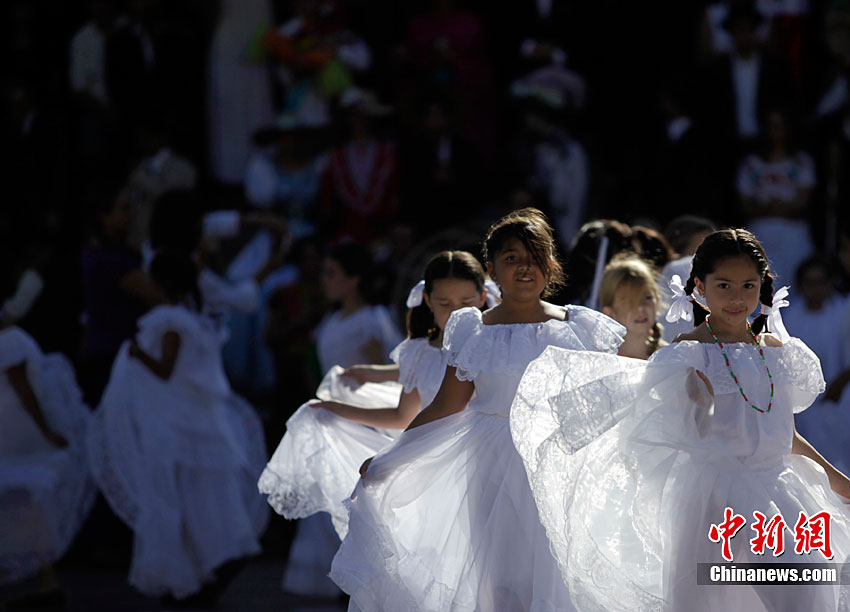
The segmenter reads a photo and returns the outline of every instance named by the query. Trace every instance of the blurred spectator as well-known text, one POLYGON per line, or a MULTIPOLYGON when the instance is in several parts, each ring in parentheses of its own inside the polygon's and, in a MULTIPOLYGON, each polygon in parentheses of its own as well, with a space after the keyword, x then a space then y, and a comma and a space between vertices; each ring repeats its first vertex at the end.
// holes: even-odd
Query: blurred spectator
POLYGON ((485 45, 485 34, 482 22, 475 13, 455 7, 454 0, 430 0, 428 10, 409 20, 405 49, 409 55, 412 70, 409 76, 412 80, 413 88, 420 93, 436 91, 454 98, 458 106, 459 124, 466 139, 482 152, 491 153, 498 139, 496 111, 498 107, 493 86, 493 71, 485 45))
POLYGON ((333 150, 323 181, 321 200, 323 222, 328 234, 337 239, 345 237, 366 244, 384 235, 393 217, 399 211, 399 162, 395 142, 379 139, 374 128, 374 119, 389 114, 392 110, 380 104, 371 92, 353 88, 343 95, 341 102, 348 122, 349 136, 347 142, 333 150))
POLYGON ((162 300, 163 294, 142 269, 140 253, 128 246, 127 235, 133 221, 134 211, 125 192, 116 193, 112 186, 106 184, 96 186, 99 193, 93 193, 91 209, 93 236, 82 252, 82 268, 85 303, 84 321, 86 330, 80 356, 82 361, 80 375, 83 389, 88 405, 96 406, 108 379, 113 360, 122 342, 134 335, 136 328, 136 320, 149 306, 162 300))
POLYGON ((632 227, 632 241, 635 252, 645 261, 649 263, 653 266, 656 273, 663 268, 673 259, 675 254, 672 248, 664 236, 656 230, 645 226, 636 225, 632 227))
POLYGON ((139 126, 137 132, 142 159, 131 173, 126 187, 134 213, 133 222, 128 235, 128 243, 138 250, 149 235, 149 225, 154 203, 161 194, 174 189, 190 189, 195 186, 197 173, 193 164, 172 150, 167 128, 157 119, 152 118, 139 126))
POLYGON ((460 134, 457 115, 452 104, 443 96, 431 96, 424 101, 416 118, 415 132, 408 142, 403 152, 404 166, 401 178, 401 192, 407 218, 415 222, 421 233, 436 231, 445 226, 449 220, 454 224, 465 223, 473 213, 472 206, 475 198, 480 196, 484 188, 480 182, 480 156, 460 134))
POLYGON ((727 16, 721 23, 732 39, 732 47, 728 54, 716 60, 710 68, 704 111, 705 118, 720 131, 719 136, 726 134, 746 146, 753 142, 760 134, 760 126, 766 110, 777 105, 790 104, 793 100, 787 67, 781 60, 763 51, 755 34, 765 19, 749 0, 736 0, 730 4, 727 16))
POLYGON ((770 255, 774 272, 779 275, 780 281, 792 278, 798 264, 813 252, 813 244, 807 217, 810 197, 816 182, 814 162, 808 154, 797 147, 787 113, 779 110, 773 110, 766 115, 766 129, 761 150, 746 157, 739 166, 737 185, 744 213, 749 217, 748 227, 755 233, 770 255))
POLYGON ((246 198, 254 207, 273 211, 286 219, 292 238, 296 240, 316 233, 319 216, 318 197, 323 175, 328 163, 328 155, 315 153, 315 142, 322 139, 319 131, 304 124, 292 115, 282 115, 273 126, 258 131, 254 137, 255 149, 250 158, 244 184, 246 198))
POLYGON ((268 27, 272 20, 271 0, 224 0, 220 3, 218 23, 210 45, 207 82, 209 157, 213 178, 226 183, 242 183, 250 153, 250 137, 254 131, 271 122, 273 115, 273 105, 270 78, 257 53, 252 53, 252 45, 261 27, 268 27))
POLYGON ((286 101, 283 110, 296 116, 302 122, 312 125, 326 125, 330 118, 328 101, 337 98, 354 83, 356 73, 366 71, 372 64, 371 52, 365 41, 348 28, 342 6, 333 0, 295 0, 294 5, 295 15, 275 31, 268 32, 265 38, 266 47, 280 62, 279 77, 286 90, 286 101))
POLYGON ((574 74, 571 82, 568 74, 560 69, 549 78, 541 74, 557 69, 541 69, 533 75, 514 84, 512 90, 515 96, 522 96, 520 133, 515 152, 516 161, 523 174, 522 179, 534 195, 538 205, 548 211, 556 231, 557 239, 563 244, 569 243, 585 219, 590 177, 589 161, 582 143, 572 135, 571 125, 576 112, 583 102, 583 81, 574 74), (569 77, 565 82, 563 76, 569 77))
POLYGON ((106 79, 106 49, 107 41, 117 27, 123 25, 117 12, 115 3, 108 0, 90 0, 87 4, 92 19, 75 33, 71 41, 70 56, 70 81, 72 90, 79 96, 83 96, 104 108, 110 105, 106 79))
MULTIPOLYGON (((732 53, 734 46, 733 36, 726 25, 730 12, 731 7, 740 0, 721 0, 708 3, 704 10, 700 34, 700 55, 704 60, 717 56, 732 53)), ((763 44, 767 42, 770 36, 770 28, 769 13, 765 11, 763 5, 771 2, 757 2, 754 8, 758 15, 754 36, 758 43, 763 44)))

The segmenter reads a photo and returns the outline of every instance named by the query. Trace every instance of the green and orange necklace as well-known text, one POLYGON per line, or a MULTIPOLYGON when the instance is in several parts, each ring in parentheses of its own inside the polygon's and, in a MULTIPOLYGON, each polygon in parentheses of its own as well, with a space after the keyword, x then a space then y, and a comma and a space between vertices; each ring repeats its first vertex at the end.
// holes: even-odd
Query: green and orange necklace
POLYGON ((766 360, 763 349, 759 340, 753 332, 748 321, 747 324, 747 329, 759 351, 762 361, 764 364, 770 384, 770 399, 769 404, 766 410, 760 408, 751 402, 744 391, 736 375, 732 369, 731 364, 723 344, 718 338, 710 324, 710 315, 705 320, 706 326, 710 334, 719 347, 724 358, 728 370, 733 380, 738 386, 741 395, 746 403, 759 412, 764 413, 769 413, 772 406, 774 395, 774 382, 768 366, 766 360))

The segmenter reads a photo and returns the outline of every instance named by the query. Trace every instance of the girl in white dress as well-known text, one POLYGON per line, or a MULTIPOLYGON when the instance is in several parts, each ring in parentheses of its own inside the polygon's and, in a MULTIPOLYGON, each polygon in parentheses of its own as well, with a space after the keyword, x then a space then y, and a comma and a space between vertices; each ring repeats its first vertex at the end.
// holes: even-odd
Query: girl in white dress
POLYGON ((657 316, 661 301, 661 296, 657 283, 657 275, 648 262, 634 255, 616 256, 605 268, 601 281, 599 302, 601 311, 626 327, 627 331, 624 341, 618 351, 618 355, 640 359, 646 359, 660 347, 666 344, 662 339, 662 329, 657 316))
POLYGON ((39 598, 54 595, 61 598, 50 568, 52 563, 63 556, 88 514, 95 499, 95 488, 90 476, 86 460, 84 439, 90 419, 90 411, 84 403, 72 366, 61 354, 44 354, 31 336, 18 327, 0 329, 0 585, 20 580, 42 571, 39 598))
MULTIPOLYGON (((348 243, 334 246, 325 257, 322 276, 322 286, 326 299, 335 308, 321 320, 315 332, 317 352, 321 369, 325 379, 324 384, 334 394, 323 399, 342 399, 339 394, 350 395, 338 378, 339 373, 330 371, 335 365, 345 369, 361 363, 387 364, 391 350, 403 340, 386 306, 370 304, 374 265, 369 250, 358 244, 348 243)), ((339 539, 330 517, 314 505, 291 509, 292 514, 306 516, 297 523, 283 579, 283 590, 305 596, 336 597, 340 591, 327 576, 339 539)), ((391 406, 398 402, 398 391, 388 399, 386 390, 368 384, 351 396, 350 400, 361 405, 391 406)), ((267 472, 259 487, 262 492, 272 494, 269 501, 276 510, 289 503, 281 500, 272 492, 279 488, 272 470, 267 472)), ((292 440, 286 440, 270 464, 277 464, 292 440)), ((299 445, 310 436, 298 436, 299 446, 291 451, 298 455, 309 450, 299 445)), ((309 496, 301 494, 297 503, 305 503, 309 496)), ((344 524, 344 518, 336 512, 338 526, 344 524)), ((333 506, 338 500, 329 500, 328 505, 333 506)), ((295 469, 303 477, 305 472, 295 469)), ((350 493, 350 486, 343 496, 350 493)))
POLYGON ((780 586, 698 584, 698 563, 811 562, 844 562, 850 554, 850 513, 837 494, 850 497, 850 480, 832 466, 794 429, 794 414, 805 409, 825 387, 818 359, 800 340, 761 333, 764 316, 749 325, 747 317, 761 301, 771 315, 772 328, 784 336, 784 328, 773 313, 772 276, 764 250, 750 232, 732 229, 711 233, 699 247, 680 301, 695 290, 705 299, 711 314, 688 334, 644 361, 549 348, 525 373, 512 408, 511 430, 526 467, 542 519, 577 607, 583 611, 749 611, 847 610, 847 586, 803 584, 780 586), (815 516, 824 511, 831 513, 831 552, 813 536, 806 556, 795 553, 795 532, 800 529, 802 543, 816 532, 815 516), (740 520, 741 530, 724 551, 723 532, 732 522, 740 520), (763 533, 776 539, 760 539, 756 512, 764 514, 763 533))
MULTIPOLYGON (((435 396, 444 377, 446 366, 445 354, 441 350, 443 331, 452 311, 465 307, 483 307, 487 294, 483 268, 472 254, 462 251, 444 251, 434 256, 426 266, 423 280, 413 288, 408 299, 408 337, 392 351, 391 357, 399 366, 399 378, 403 391, 395 408, 384 405, 354 405, 332 400, 313 400, 302 406, 287 422, 287 432, 260 478, 259 487, 277 512, 290 519, 301 518, 322 511, 330 513, 339 538, 344 538, 347 531, 348 513, 343 504, 357 482, 359 468, 365 459, 373 456, 392 441, 435 396)), ((370 384, 365 384, 357 399, 365 398, 370 384)))
POLYGON ((539 210, 525 209, 511 213, 491 227, 484 244, 488 272, 502 290, 502 304, 483 313, 478 308, 463 308, 450 315, 442 342, 449 366, 435 399, 418 415, 397 441, 364 465, 365 477, 357 486, 350 502, 349 531, 334 560, 331 576, 351 597, 350 610, 373 611, 535 612, 573 609, 537 514, 522 464, 513 446, 508 425, 510 403, 525 367, 549 345, 615 352, 626 330, 606 316, 582 307, 553 305, 539 299, 559 283, 562 271, 556 259, 551 227, 539 210))
POLYGON ((168 296, 170 303, 155 308, 139 319, 137 338, 123 345, 114 363, 111 378, 88 434, 89 456, 95 478, 114 512, 135 531, 129 581, 145 594, 186 598, 214 581, 222 565, 260 552, 259 538, 268 520, 268 509, 253 489, 266 457, 261 423, 250 405, 233 393, 224 374, 221 356, 222 331, 209 319, 199 314, 200 298, 196 283, 197 269, 187 255, 163 251, 152 261, 150 274, 168 296))

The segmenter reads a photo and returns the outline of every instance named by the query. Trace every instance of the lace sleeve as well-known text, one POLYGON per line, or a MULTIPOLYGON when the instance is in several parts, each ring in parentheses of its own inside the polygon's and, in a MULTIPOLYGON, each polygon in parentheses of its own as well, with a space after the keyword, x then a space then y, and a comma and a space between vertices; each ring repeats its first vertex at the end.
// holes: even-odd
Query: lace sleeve
POLYGON ((572 305, 567 307, 568 313, 568 324, 572 325, 577 334, 581 337, 587 350, 609 353, 616 353, 623 342, 627 331, 625 327, 611 318, 604 314, 586 307, 572 305))
POLYGON ((778 353, 775 377, 780 384, 786 383, 791 386, 790 400, 795 414, 801 412, 810 406, 819 394, 825 390, 826 384, 824 379, 820 361, 810 348, 798 338, 791 338, 783 347, 776 349, 778 353))

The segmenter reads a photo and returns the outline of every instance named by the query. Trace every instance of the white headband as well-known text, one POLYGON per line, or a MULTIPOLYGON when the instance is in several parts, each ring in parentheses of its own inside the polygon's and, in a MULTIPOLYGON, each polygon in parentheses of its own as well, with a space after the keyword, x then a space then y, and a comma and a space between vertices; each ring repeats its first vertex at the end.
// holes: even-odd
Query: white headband
MULTIPOLYGON (((409 292, 406 302, 407 308, 414 308, 422 304, 425 287, 425 280, 420 280, 409 292)), ((485 301, 489 309, 499 304, 501 296, 501 292, 498 286, 494 281, 487 279, 484 284, 487 294, 485 301)))
POLYGON ((603 276, 606 263, 609 245, 609 237, 603 236, 598 247, 594 277, 591 292, 586 307, 593 309, 597 309, 603 276))

